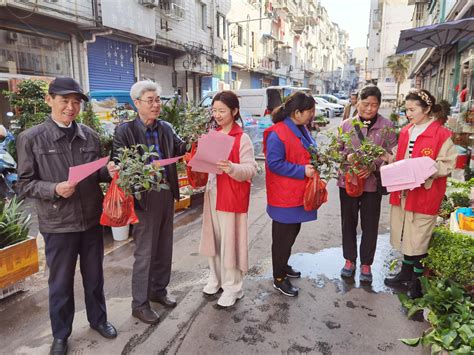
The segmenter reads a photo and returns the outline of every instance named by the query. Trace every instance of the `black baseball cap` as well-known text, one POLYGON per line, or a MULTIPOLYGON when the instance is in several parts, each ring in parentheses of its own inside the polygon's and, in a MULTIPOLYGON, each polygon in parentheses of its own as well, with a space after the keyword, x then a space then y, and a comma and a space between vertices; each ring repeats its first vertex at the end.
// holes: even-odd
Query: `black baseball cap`
POLYGON ((65 95, 72 94, 79 94, 84 101, 89 101, 89 98, 84 94, 82 89, 78 82, 73 79, 74 78, 68 77, 57 77, 50 83, 48 91, 49 94, 65 95))

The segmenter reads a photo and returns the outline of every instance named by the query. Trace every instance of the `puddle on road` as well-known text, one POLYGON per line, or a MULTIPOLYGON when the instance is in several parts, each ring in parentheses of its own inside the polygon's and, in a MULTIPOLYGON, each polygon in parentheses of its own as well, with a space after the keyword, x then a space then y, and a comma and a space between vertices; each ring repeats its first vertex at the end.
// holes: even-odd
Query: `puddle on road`
MULTIPOLYGON (((389 274, 389 267, 392 260, 398 257, 398 253, 392 249, 389 241, 390 237, 389 234, 382 234, 378 236, 377 249, 372 267, 373 281, 371 284, 361 284, 359 280, 359 263, 357 266, 355 277, 351 279, 341 278, 340 271, 344 264, 344 260, 342 252, 342 247, 337 247, 324 249, 316 253, 301 253, 293 254, 290 258, 289 264, 302 273, 302 278, 308 278, 314 281, 315 285, 320 288, 324 287, 329 280, 335 283, 337 288, 338 292, 345 293, 354 288, 362 288, 369 292, 382 293, 393 293, 394 290, 385 286, 383 282, 384 278, 389 274)), ((250 270, 248 276, 255 279, 268 279, 272 278, 271 267, 271 263, 269 267, 255 266, 250 270)), ((358 239, 358 247, 360 243, 360 236, 358 239)))

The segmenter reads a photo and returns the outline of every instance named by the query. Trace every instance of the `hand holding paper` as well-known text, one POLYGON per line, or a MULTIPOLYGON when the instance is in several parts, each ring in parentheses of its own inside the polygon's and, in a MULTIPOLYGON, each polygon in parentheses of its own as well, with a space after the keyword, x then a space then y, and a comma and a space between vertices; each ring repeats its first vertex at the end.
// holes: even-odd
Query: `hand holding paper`
POLYGON ((105 157, 98 160, 80 165, 74 166, 69 168, 69 175, 67 181, 71 184, 76 184, 94 173, 107 164, 109 157, 105 157))
POLYGON ((418 158, 413 158, 401 160, 391 164, 381 167, 380 171, 381 173, 382 185, 386 187, 388 192, 407 190, 412 190, 420 186, 431 176, 437 171, 435 161, 429 157, 420 157, 418 158))
POLYGON ((188 165, 192 167, 192 171, 208 173, 221 174, 222 170, 218 169, 217 163, 222 160, 227 160, 230 154, 235 138, 225 134, 214 131, 210 131, 209 133, 205 134, 199 138, 196 153, 193 158, 189 161, 188 165))

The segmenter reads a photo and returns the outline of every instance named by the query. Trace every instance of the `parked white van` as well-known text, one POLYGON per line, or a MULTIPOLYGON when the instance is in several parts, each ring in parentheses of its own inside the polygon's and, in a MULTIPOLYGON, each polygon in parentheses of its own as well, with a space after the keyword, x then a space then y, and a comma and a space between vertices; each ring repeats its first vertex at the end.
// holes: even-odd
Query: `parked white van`
MULTIPOLYGON (((240 110, 248 113, 255 117, 263 117, 271 113, 273 109, 282 104, 282 100, 279 91, 275 89, 265 88, 260 89, 250 89, 234 90, 239 99, 240 106, 240 110)), ((200 104, 200 106, 206 107, 210 107, 214 96, 217 92, 210 92, 205 95, 200 104)))
MULTIPOLYGON (((282 104, 282 99, 287 96, 296 91, 303 91, 310 94, 311 90, 307 88, 288 86, 268 86, 270 87, 255 89, 249 89, 233 90, 239 98, 240 110, 248 113, 255 117, 263 117, 270 114, 275 108, 282 104)), ((214 96, 217 92, 208 92, 203 98, 200 103, 200 106, 205 107, 210 107, 214 96)))

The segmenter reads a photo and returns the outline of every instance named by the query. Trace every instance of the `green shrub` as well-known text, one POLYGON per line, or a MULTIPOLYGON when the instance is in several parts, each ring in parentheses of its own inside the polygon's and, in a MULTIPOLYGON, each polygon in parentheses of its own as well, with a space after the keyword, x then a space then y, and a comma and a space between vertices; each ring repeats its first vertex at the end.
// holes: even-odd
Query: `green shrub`
POLYGON ((12 123, 16 128, 13 133, 17 135, 24 130, 41 123, 45 121, 51 110, 45 101, 45 97, 47 93, 48 83, 42 80, 28 80, 30 79, 19 82, 16 92, 3 91, 3 94, 7 96, 11 106, 15 111, 15 115, 12 123))
POLYGON ((112 149, 113 141, 113 136, 107 133, 102 125, 100 120, 93 110, 93 106, 90 102, 86 102, 83 111, 78 115, 77 120, 80 123, 86 125, 98 133, 101 147, 101 156, 109 156, 112 149))
POLYGON ((435 228, 428 251, 428 256, 423 260, 424 265, 433 270, 439 276, 447 279, 451 279, 464 285, 470 285, 474 284, 474 238, 460 233, 454 233, 443 227, 435 228))
POLYGON ((389 117, 390 120, 395 123, 398 123, 399 115, 393 112, 392 112, 389 117))
POLYGON ((408 317, 410 318, 419 311, 428 310, 427 318, 431 325, 430 329, 423 332, 422 336, 410 339, 399 339, 405 344, 412 346, 417 346, 420 344, 424 346, 431 346, 431 354, 437 354, 445 350, 453 354, 472 354, 474 350, 474 305, 472 296, 465 291, 462 286, 450 280, 436 279, 429 280, 423 277, 421 279, 424 291, 423 297, 414 300, 410 299, 404 294, 399 294, 399 298, 403 306, 408 309, 408 317))
POLYGON ((450 194, 450 198, 455 208, 456 207, 470 207, 470 198, 469 193, 462 191, 464 192, 454 192, 450 194))

